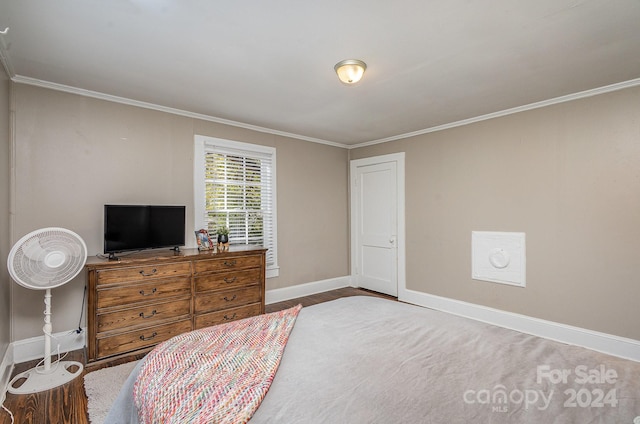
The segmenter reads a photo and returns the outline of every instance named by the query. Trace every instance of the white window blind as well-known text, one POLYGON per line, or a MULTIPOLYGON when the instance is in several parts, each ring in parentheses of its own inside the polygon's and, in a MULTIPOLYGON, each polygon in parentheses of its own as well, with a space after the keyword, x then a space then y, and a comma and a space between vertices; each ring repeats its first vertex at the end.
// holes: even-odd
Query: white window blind
POLYGON ((267 270, 277 270, 275 175, 275 149, 267 147, 202 137, 202 158, 196 160, 196 164, 204 167, 202 174, 204 181, 202 196, 204 196, 204 207, 201 211, 203 228, 207 228, 211 235, 216 234, 217 229, 225 225, 229 230, 229 244, 244 244, 261 245, 268 249, 266 254, 267 270))

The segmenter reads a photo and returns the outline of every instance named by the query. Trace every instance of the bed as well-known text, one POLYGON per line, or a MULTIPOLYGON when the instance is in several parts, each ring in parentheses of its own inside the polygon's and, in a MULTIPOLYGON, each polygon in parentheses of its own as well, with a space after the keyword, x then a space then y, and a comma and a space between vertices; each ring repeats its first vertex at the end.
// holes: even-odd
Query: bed
MULTIPOLYGON (((250 420, 250 424, 271 423, 613 423, 638 423, 640 414, 640 363, 619 358, 420 307, 368 296, 344 298, 304 308, 299 312, 275 375, 266 395, 250 420)), ((141 361, 125 383, 107 418, 107 423, 138 423, 137 411, 133 401, 133 386, 145 361, 141 361)))

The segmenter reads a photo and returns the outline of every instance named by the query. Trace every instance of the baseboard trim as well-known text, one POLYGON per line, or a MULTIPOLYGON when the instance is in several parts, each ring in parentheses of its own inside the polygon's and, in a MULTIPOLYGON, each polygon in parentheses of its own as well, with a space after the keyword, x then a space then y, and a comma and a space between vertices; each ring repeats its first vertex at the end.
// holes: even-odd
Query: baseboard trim
POLYGON ((267 290, 265 296, 265 303, 270 304, 297 298, 302 297, 351 286, 351 276, 343 276, 345 277, 340 277, 313 282, 277 289, 267 290))
MULTIPOLYGON (((20 363, 43 358, 44 354, 44 335, 40 336, 16 341, 12 343, 13 351, 13 363, 20 363)), ((84 348, 85 342, 86 328, 83 328, 81 333, 77 334, 75 330, 70 330, 53 334, 54 339, 51 342, 51 347, 52 355, 56 355, 58 343, 60 346, 60 353, 68 352, 84 348)))
POLYGON ((564 343, 583 347, 615 356, 640 362, 640 341, 563 324, 518 314, 457 300, 405 289, 399 294, 399 300, 421 306, 445 312, 529 334, 564 343))
POLYGON ((13 364, 15 363, 13 359, 13 347, 10 343, 6 350, 1 363, 0 364, 0 387, 2 390, 0 393, 0 405, 2 405, 6 398, 6 394, 13 369, 13 364))

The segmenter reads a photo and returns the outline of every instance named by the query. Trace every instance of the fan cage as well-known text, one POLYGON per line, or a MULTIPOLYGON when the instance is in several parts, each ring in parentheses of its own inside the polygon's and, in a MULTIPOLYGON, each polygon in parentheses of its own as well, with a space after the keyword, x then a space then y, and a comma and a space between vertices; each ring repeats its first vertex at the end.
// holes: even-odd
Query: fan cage
POLYGON ((78 275, 86 262, 87 250, 85 243, 79 235, 67 229, 51 227, 35 231, 26 235, 15 244, 8 258, 8 269, 13 279, 22 286, 33 289, 44 289, 58 287, 68 282, 78 275))

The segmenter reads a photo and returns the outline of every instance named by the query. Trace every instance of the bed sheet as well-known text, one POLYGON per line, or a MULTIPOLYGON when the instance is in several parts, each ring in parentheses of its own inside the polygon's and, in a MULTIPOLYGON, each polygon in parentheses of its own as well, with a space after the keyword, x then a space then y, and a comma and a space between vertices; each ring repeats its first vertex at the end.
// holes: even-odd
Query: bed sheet
MULTIPOLYGON (((279 368, 267 395, 249 423, 409 423, 631 423, 640 413, 640 363, 545 339, 420 307, 368 296, 356 296, 303 308, 292 331, 279 368)), ((131 392, 136 370, 133 371, 108 416, 107 423, 137 423, 131 392)))

